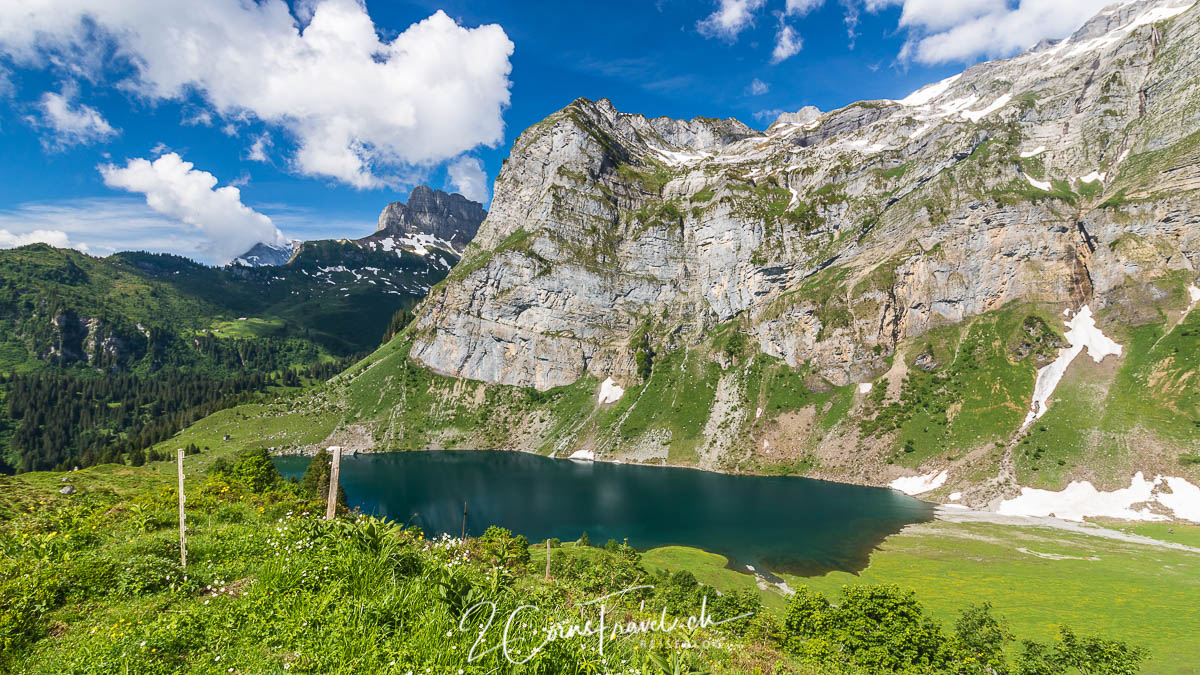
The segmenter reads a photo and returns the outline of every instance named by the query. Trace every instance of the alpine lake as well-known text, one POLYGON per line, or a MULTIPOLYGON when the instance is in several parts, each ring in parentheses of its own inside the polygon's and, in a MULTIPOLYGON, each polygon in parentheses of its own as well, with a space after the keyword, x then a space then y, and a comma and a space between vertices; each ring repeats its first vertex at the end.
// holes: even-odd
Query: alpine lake
MULTIPOLYGON (((835 570, 855 573, 866 567, 870 554, 885 538, 910 524, 931 520, 934 506, 889 489, 858 486, 797 477, 729 475, 684 468, 558 459, 520 452, 467 450, 406 452, 343 456, 339 477, 350 507, 421 529, 429 536, 462 534, 465 501, 467 535, 478 536, 490 525, 505 527, 535 543, 551 538, 574 542, 585 532, 593 546, 613 539, 643 550, 669 545, 693 547, 724 555, 733 569, 758 572, 773 578, 772 572, 810 576, 835 570)), ((307 456, 279 456, 274 461, 285 478, 302 476, 312 459, 307 456)))

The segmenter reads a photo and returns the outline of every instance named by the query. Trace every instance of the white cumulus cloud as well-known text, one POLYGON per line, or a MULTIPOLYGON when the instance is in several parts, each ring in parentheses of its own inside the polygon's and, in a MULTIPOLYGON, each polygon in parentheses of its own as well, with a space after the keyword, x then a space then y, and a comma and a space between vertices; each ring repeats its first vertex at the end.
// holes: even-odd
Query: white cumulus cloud
POLYGON ((802 49, 802 40, 798 33, 790 26, 781 20, 779 29, 776 36, 776 43, 771 56, 770 63, 777 64, 797 54, 802 49))
POLYGON ((462 157, 447 167, 450 182, 457 192, 474 201, 486 204, 489 198, 489 191, 487 181, 487 177, 480 160, 470 157, 462 157))
POLYGON ((6 229, 0 229, 0 249, 12 248, 37 243, 43 243, 60 248, 70 247, 69 235, 61 230, 49 230, 39 229, 21 233, 14 233, 6 229))
POLYGON ((785 13, 789 15, 802 15, 806 14, 822 5, 825 0, 786 0, 785 13))
POLYGON ((269 134, 265 132, 256 136, 252 144, 247 153, 247 159, 260 162, 270 162, 269 158, 266 151, 274 144, 269 134))
POLYGON ((243 252, 258 242, 281 243, 286 240, 269 217, 243 205, 239 188, 227 185, 217 189, 217 178, 205 171, 195 169, 193 164, 185 161, 176 153, 168 153, 152 161, 142 158, 129 159, 124 167, 107 164, 98 167, 106 186, 144 195, 148 206, 158 213, 191 226, 202 233, 207 242, 207 251, 217 260, 226 261, 243 252))
POLYGON ((1001 0, 963 0, 949 3, 939 0, 868 0, 865 7, 870 11, 898 5, 902 7, 899 25, 908 30, 908 40, 901 54, 902 60, 913 59, 921 63, 968 62, 981 57, 993 58, 1010 56, 1032 46, 1043 39, 1066 37, 1106 6, 1112 4, 1112 0, 1021 0, 1015 4, 1001 0))
POLYGON ((51 92, 45 92, 39 102, 40 120, 33 120, 36 125, 46 127, 54 135, 48 146, 64 147, 79 145, 86 145, 107 139, 115 135, 116 131, 95 108, 81 104, 73 105, 68 95, 51 92))
POLYGON ((765 0, 719 0, 717 8, 707 17, 697 23, 697 30, 706 37, 716 37, 731 41, 735 40, 741 31, 753 25, 756 12, 765 4, 765 0))
POLYGON ((185 100, 195 91, 227 124, 253 118, 284 128, 298 146, 291 162, 299 173, 333 178, 361 189, 396 183, 395 170, 445 161, 481 145, 494 146, 503 140, 502 110, 509 104, 512 43, 499 25, 464 28, 440 10, 391 39, 381 39, 363 4, 357 0, 313 0, 299 4, 295 16, 283 0, 104 0, 41 0, 0 3, 0 51, 21 65, 55 67, 96 75, 98 57, 111 46, 133 73, 119 86, 149 100, 185 100))

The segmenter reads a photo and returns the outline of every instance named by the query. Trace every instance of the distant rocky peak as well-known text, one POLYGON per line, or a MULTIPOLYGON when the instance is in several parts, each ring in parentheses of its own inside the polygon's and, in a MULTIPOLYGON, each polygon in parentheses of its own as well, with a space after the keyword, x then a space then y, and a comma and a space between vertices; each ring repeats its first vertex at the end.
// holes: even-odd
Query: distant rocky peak
POLYGON ((487 213, 481 204, 456 193, 451 194, 422 185, 413 188, 407 202, 392 202, 383 209, 379 217, 377 232, 359 241, 367 245, 391 237, 409 239, 422 235, 427 235, 450 246, 457 253, 461 253, 474 237, 487 213))
POLYGON ((818 108, 814 106, 805 106, 796 112, 788 112, 782 113, 777 117, 772 126, 784 124, 797 124, 806 125, 816 120, 822 116, 822 111, 818 108))
POLYGON ((249 267, 274 266, 280 266, 287 263, 302 243, 300 240, 289 240, 285 243, 281 244, 259 242, 244 253, 231 261, 230 265, 249 267))

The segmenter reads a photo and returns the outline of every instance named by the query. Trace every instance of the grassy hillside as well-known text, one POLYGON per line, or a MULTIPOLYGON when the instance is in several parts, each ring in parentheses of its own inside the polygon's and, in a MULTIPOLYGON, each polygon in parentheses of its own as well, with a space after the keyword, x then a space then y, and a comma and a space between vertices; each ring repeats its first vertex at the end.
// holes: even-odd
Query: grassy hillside
MULTIPOLYGON (((716 567, 719 562, 678 547, 640 553, 611 541, 602 548, 551 541, 550 580, 545 579, 545 547, 495 527, 476 540, 428 539, 419 530, 349 513, 327 523, 314 515, 322 506, 299 484, 283 483, 264 453, 252 453, 216 466, 206 456, 187 459, 188 566, 180 566, 170 465, 131 467, 100 466, 67 475, 78 494, 57 495, 63 473, 34 473, 0 479, 0 670, 23 673, 201 672, 576 673, 752 673, 982 672, 1063 673, 1074 664, 1090 672, 1132 672, 1143 655, 1140 646, 1060 630, 1059 640, 1018 644, 1008 623, 985 606, 942 601, 931 615, 910 591, 895 585, 857 586, 817 593, 791 580, 800 593, 791 598, 752 586, 752 578, 716 567), (601 619, 593 600, 630 589, 605 601, 606 639, 565 633, 568 626, 601 619), (673 630, 612 634, 613 624, 648 626, 664 617, 673 630), (507 618, 522 605, 507 637, 511 659, 490 648, 503 644, 507 618), (700 615, 705 614, 725 624, 688 628, 687 617, 700 615), (495 620, 468 609, 480 602, 496 604, 495 620)), ((1182 618, 1172 614, 1157 625, 1187 628, 1182 618)))

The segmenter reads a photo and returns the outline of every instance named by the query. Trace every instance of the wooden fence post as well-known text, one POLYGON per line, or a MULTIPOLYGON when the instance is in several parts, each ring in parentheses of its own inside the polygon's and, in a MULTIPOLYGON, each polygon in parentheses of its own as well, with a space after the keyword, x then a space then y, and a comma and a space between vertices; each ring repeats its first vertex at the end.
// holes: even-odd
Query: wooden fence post
POLYGON ((462 528, 461 539, 465 540, 465 533, 467 514, 467 500, 464 500, 463 511, 462 528))
POLYGON ((332 462, 327 503, 326 520, 331 520, 335 517, 336 511, 340 470, 341 446, 333 446, 328 449, 333 450, 332 462))
POLYGON ((178 472, 178 494, 179 528, 181 566, 186 567, 187 558, 186 543, 185 508, 184 479, 184 460, 185 452, 182 448, 177 450, 178 472))
POLYGON ((550 570, 551 548, 550 541, 547 537, 546 542, 546 554, 545 577, 545 581, 548 582, 550 581, 550 570))

